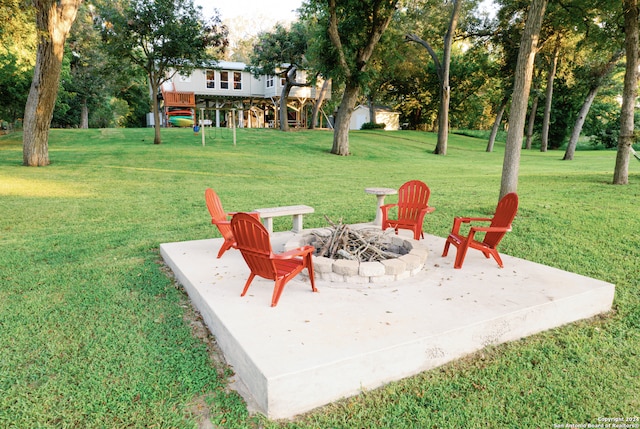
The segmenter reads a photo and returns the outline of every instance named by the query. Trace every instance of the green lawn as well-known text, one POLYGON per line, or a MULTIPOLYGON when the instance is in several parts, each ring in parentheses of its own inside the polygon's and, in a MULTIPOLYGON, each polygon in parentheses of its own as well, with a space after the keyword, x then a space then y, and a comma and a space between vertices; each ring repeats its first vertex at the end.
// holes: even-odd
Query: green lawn
MULTIPOLYGON (((629 186, 612 186, 614 151, 579 151, 574 161, 561 161, 562 152, 523 151, 518 190, 521 205, 513 229, 501 245, 502 252, 617 284, 614 309, 610 314, 495 347, 453 363, 328 406, 291 421, 276 422, 249 415, 241 398, 227 387, 230 369, 218 360, 212 342, 204 337, 182 289, 173 282, 159 256, 159 243, 218 237, 204 205, 204 188, 214 187, 228 210, 238 211, 277 205, 308 204, 316 213, 305 217, 305 227, 324 226, 324 215, 348 223, 370 221, 375 198, 363 192, 368 186, 397 187, 409 179, 422 179, 432 188, 431 204, 438 209, 425 220, 425 232, 445 237, 455 215, 489 215, 498 199, 504 144, 497 143, 495 153, 485 153, 485 140, 451 134, 447 157, 433 156, 436 135, 416 132, 353 132, 350 139, 351 157, 330 156, 332 133, 325 131, 238 130, 236 146, 228 129, 209 132, 206 146, 188 129, 163 129, 163 145, 153 145, 153 129, 109 130, 52 130, 49 149, 52 165, 42 168, 23 168, 20 133, 0 137, 0 427, 17 428, 191 428, 208 415, 215 428, 549 428, 562 424, 598 424, 599 418, 640 416, 640 163, 631 158, 629 186)), ((274 230, 290 228, 290 218, 275 218, 274 230)))

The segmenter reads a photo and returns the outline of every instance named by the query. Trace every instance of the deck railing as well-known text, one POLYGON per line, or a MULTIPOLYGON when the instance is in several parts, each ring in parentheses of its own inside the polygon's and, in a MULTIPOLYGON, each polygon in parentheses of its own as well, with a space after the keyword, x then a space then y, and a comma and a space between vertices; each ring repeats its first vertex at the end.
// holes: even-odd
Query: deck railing
POLYGON ((186 92, 166 91, 168 92, 163 91, 164 104, 168 107, 195 107, 195 94, 192 92, 186 92))

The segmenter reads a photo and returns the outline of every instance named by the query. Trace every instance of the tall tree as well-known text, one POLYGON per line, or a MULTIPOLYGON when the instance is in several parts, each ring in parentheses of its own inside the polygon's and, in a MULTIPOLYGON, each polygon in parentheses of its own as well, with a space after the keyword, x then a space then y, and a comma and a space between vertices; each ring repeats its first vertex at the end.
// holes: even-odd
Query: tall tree
POLYGON ((539 95, 539 91, 536 84, 538 80, 534 76, 533 89, 534 93, 528 118, 525 139, 525 150, 531 150, 532 146, 535 122, 538 106, 540 96, 539 95))
POLYGON ((446 155, 447 147, 449 119, 449 110, 450 94, 449 77, 451 57, 451 49, 460 14, 462 0, 453 0, 453 6, 447 30, 444 39, 444 44, 441 62, 436 52, 428 42, 422 39, 415 34, 407 34, 407 40, 421 44, 429 53, 435 64, 440 84, 439 92, 440 98, 440 106, 438 114, 438 137, 436 147, 434 151, 435 154, 446 155))
POLYGON ((557 70, 557 65, 560 52, 562 37, 561 33, 557 33, 552 52, 549 59, 549 67, 547 73, 547 80, 545 92, 545 106, 543 116, 541 139, 541 145, 540 152, 547 152, 549 140, 549 130, 551 118, 551 112, 553 97, 553 92, 554 82, 557 70))
POLYGON ((214 54, 220 54, 214 49, 223 49, 226 45, 226 28, 220 25, 219 16, 214 16, 207 22, 201 19, 201 7, 195 7, 192 0, 132 0, 123 4, 117 1, 104 1, 101 13, 105 20, 103 27, 103 35, 110 53, 117 58, 126 58, 145 71, 148 77, 153 110, 155 131, 154 144, 161 144, 160 119, 157 98, 161 85, 178 72, 188 74, 196 67, 205 65, 207 61, 214 59, 210 53, 213 47, 214 54))
MULTIPOLYGON (((92 6, 85 3, 80 7, 75 24, 69 36, 67 43, 71 51, 70 70, 71 78, 69 84, 75 93, 80 105, 80 116, 79 127, 85 129, 89 127, 89 113, 91 108, 104 101, 107 97, 107 87, 110 79, 106 67, 105 53, 100 46, 100 34, 94 23, 95 17, 95 10, 92 6)), ((119 70, 122 71, 122 65, 119 70)))
POLYGON ((623 0, 623 5, 625 40, 626 72, 625 72, 623 96, 621 109, 620 130, 615 167, 614 172, 613 184, 628 184, 628 166, 630 158, 631 147, 634 140, 634 112, 637 96, 638 74, 639 59, 638 58, 639 28, 639 15, 638 0, 623 0))
POLYGON ((509 100, 509 98, 505 96, 502 100, 498 108, 494 122, 492 128, 485 152, 492 152, 494 147, 496 137, 505 111, 509 100))
POLYGON ((514 75, 516 66, 522 30, 522 23, 513 17, 520 12, 513 11, 510 7, 503 6, 498 11, 496 18, 495 29, 492 33, 491 41, 495 51, 497 66, 497 70, 495 78, 499 84, 495 86, 501 91, 500 103, 495 110, 496 114, 486 149, 487 152, 492 152, 494 147, 495 141, 503 116, 510 101, 513 90, 514 75))
MULTIPOLYGON (((573 102, 576 109, 580 106, 575 118, 573 129, 563 159, 568 160, 573 159, 578 140, 584 126, 590 134, 606 135, 592 128, 612 130, 606 118, 607 114, 601 110, 612 91, 618 93, 622 91, 622 83, 618 89, 613 87, 614 81, 608 78, 624 54, 624 33, 619 30, 623 27, 623 16, 619 7, 619 0, 595 0, 591 2, 582 2, 574 0, 565 5, 566 11, 578 39, 564 55, 572 65, 569 76, 572 82, 571 93, 576 95, 579 102, 573 102), (594 103, 597 110, 597 118, 587 116, 594 103), (608 91, 596 103, 596 97, 602 88, 608 91)), ((616 111, 616 118, 619 114, 619 106, 616 101, 609 113, 616 111)))
POLYGON ((308 64, 306 56, 308 37, 308 33, 304 23, 296 22, 288 29, 278 23, 272 31, 259 33, 253 48, 253 52, 250 56, 250 63, 249 68, 255 76, 268 75, 272 76, 279 75, 284 81, 279 102, 279 125, 281 131, 289 131, 287 101, 292 88, 298 86, 310 86, 315 80, 314 74, 307 74, 307 80, 303 82, 297 82, 297 71, 308 69, 308 64))
POLYGON ((331 86, 331 80, 329 79, 324 80, 324 81, 313 106, 311 122, 309 126, 310 129, 314 129, 318 126, 319 118, 320 111, 325 100, 326 100, 329 89, 331 86))
POLYGON ((36 56, 36 63, 31 87, 25 108, 23 142, 23 164, 27 166, 44 166, 49 164, 48 141, 50 124, 56 99, 64 51, 64 47, 67 36, 75 19, 81 0, 34 0, 36 15, 36 26, 38 33, 38 46, 36 56))
POLYGON ((313 37, 315 46, 310 51, 318 65, 322 75, 332 79, 334 83, 344 83, 344 91, 335 118, 333 144, 331 153, 343 156, 349 155, 349 126, 352 113, 361 90, 366 82, 369 62, 382 35, 387 28, 394 14, 399 0, 310 0, 301 16, 317 20, 320 31, 313 37))
POLYGON ((500 198, 509 193, 517 191, 519 166, 527 107, 527 103, 532 79, 534 61, 542 22, 547 4, 547 0, 532 0, 529 8, 520 46, 516 68, 514 85, 505 150, 501 182, 500 198))
POLYGON ((590 75, 588 79, 588 91, 586 96, 580 109, 572 130, 571 136, 564 155, 563 160, 573 160, 578 141, 591 106, 606 78, 613 70, 624 54, 624 50, 620 50, 612 55, 608 62, 602 65, 595 67, 589 71, 590 75))

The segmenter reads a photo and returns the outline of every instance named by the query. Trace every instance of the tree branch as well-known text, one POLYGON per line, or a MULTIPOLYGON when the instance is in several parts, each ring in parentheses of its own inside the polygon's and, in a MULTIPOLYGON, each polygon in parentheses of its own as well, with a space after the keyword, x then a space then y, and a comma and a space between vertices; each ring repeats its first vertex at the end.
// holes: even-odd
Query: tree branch
POLYGON ((415 34, 410 33, 405 35, 405 41, 415 42, 423 46, 428 52, 432 58, 435 64, 438 75, 440 81, 442 81, 443 76, 442 75, 442 66, 437 54, 431 46, 427 41, 425 41, 415 34))
POLYGON ((337 22, 338 22, 336 7, 336 0, 329 0, 329 8, 330 16, 328 32, 329 38, 336 49, 338 53, 338 59, 340 67, 348 78, 351 76, 351 72, 347 62, 342 44, 338 30, 337 22))

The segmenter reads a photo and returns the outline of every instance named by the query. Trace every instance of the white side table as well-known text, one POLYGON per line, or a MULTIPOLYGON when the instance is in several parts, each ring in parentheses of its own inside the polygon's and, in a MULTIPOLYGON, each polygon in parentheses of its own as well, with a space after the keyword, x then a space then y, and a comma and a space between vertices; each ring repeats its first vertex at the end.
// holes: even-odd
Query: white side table
POLYGON ((382 222, 382 210, 379 208, 384 204, 384 200, 387 195, 393 195, 397 194, 397 189, 378 187, 370 187, 365 189, 365 193, 376 195, 377 199, 377 210, 375 219, 373 222, 374 225, 381 226, 382 222))

